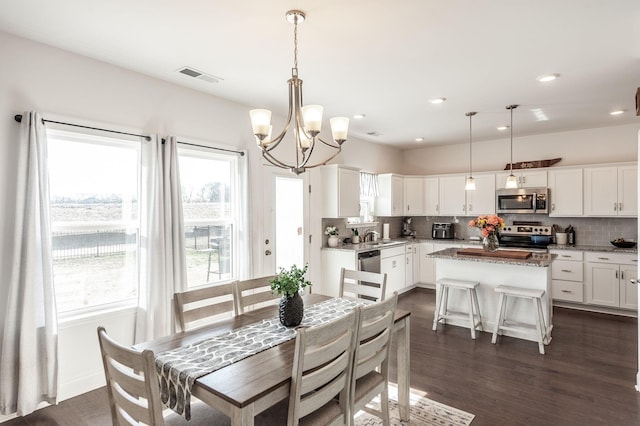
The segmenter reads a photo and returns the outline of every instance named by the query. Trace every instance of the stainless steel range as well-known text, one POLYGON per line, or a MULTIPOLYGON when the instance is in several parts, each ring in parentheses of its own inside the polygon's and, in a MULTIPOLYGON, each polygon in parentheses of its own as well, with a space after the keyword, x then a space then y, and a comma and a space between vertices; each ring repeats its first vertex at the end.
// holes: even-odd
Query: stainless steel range
POLYGON ((519 248, 537 251, 546 251, 548 246, 552 241, 552 227, 542 225, 538 222, 514 221, 512 225, 507 225, 499 234, 499 242, 501 247, 515 248, 519 248))

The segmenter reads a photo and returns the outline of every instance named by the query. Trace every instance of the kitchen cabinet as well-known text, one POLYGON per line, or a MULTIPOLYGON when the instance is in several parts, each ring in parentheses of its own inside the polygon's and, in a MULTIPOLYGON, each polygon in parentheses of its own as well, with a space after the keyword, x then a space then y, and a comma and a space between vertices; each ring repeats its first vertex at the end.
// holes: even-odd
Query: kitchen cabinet
POLYGON ((637 277, 637 254, 626 254, 599 252, 586 252, 585 257, 585 283, 586 303, 603 306, 627 309, 637 309, 637 285, 635 281, 637 277))
POLYGON ((405 211, 404 198, 404 179, 402 176, 394 174, 380 174, 378 178, 379 194, 376 198, 376 205, 375 212, 376 216, 403 216, 405 211))
POLYGON ((493 214, 495 213, 495 178, 494 174, 474 175, 476 183, 476 191, 468 191, 464 190, 466 178, 466 175, 439 177, 439 214, 447 216, 493 214))
POLYGON ((413 256, 414 244, 406 244, 405 247, 405 287, 413 286, 414 282, 414 271, 413 264, 414 266, 413 256))
POLYGON ((587 216, 637 216, 637 166, 622 166, 620 167, 596 167, 584 169, 584 214, 587 216))
POLYGON ((392 247, 381 250, 381 272, 387 274, 387 282, 386 295, 390 295, 395 291, 401 292, 406 287, 405 268, 406 259, 405 258, 405 247, 403 244, 402 246, 392 247))
POLYGON ((435 251, 433 243, 420 243, 418 253, 419 251, 419 282, 423 284, 430 284, 435 285, 435 260, 428 255, 435 251))
POLYGON ((549 252, 558 256, 552 265, 552 296, 554 300, 576 303, 584 303, 584 291, 583 255, 583 251, 553 250, 549 252))
POLYGON ((322 182, 323 205, 322 216, 329 218, 339 218, 356 217, 360 216, 360 173, 359 169, 338 165, 322 166, 322 182))
POLYGON ((338 297, 339 293, 341 268, 352 270, 358 270, 358 253, 354 250, 340 250, 330 249, 328 250, 322 250, 322 278, 319 283, 314 282, 311 290, 315 293, 323 294, 334 297, 338 297))
POLYGON ((406 176, 404 179, 404 216, 420 216, 425 214, 425 205, 424 198, 425 194, 424 187, 424 178, 415 176, 406 176))
POLYGON ((439 177, 426 177, 423 182, 424 188, 424 211, 425 215, 430 216, 435 216, 439 215, 439 177))
POLYGON ((548 185, 550 192, 550 199, 551 205, 549 211, 549 217, 574 217, 583 215, 583 175, 581 167, 574 169, 548 170, 548 185))
MULTIPOLYGON (((534 171, 527 169, 519 169, 512 172, 516 176, 519 189, 520 188, 543 188, 548 186, 547 171, 534 171)), ((501 172, 495 174, 495 189, 504 189, 507 179, 511 172, 501 172)))

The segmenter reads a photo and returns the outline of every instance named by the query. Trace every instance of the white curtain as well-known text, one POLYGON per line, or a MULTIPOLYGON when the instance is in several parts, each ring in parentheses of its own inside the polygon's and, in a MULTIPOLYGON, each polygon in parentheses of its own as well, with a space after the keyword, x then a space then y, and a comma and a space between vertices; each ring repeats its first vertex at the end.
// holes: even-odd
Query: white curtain
POLYGON ((360 194, 362 198, 369 198, 378 196, 378 178, 376 174, 369 173, 365 172, 360 172, 360 194))
POLYGON ((40 402, 56 403, 58 358, 57 347, 58 336, 51 256, 51 238, 49 216, 49 196, 47 160, 46 133, 40 114, 33 112, 23 114, 18 151, 16 186, 16 199, 3 204, 5 209, 15 208, 15 232, 13 241, 12 264, 9 282, 1 284, 9 286, 1 345, 0 364, 0 413, 5 415, 15 413, 22 416, 33 412, 40 402))
POLYGON ((175 330, 172 299, 174 292, 183 291, 186 287, 186 273, 184 229, 176 137, 169 137, 163 142, 155 135, 151 141, 143 141, 142 158, 142 179, 143 185, 141 201, 141 274, 135 340, 140 342, 167 335, 175 330))
POLYGON ((237 163, 238 167, 239 194, 240 198, 238 220, 238 243, 239 247, 237 259, 238 259, 238 277, 240 280, 247 279, 253 276, 250 245, 249 229, 248 172, 248 166, 247 151, 243 150, 243 155, 240 155, 237 163))

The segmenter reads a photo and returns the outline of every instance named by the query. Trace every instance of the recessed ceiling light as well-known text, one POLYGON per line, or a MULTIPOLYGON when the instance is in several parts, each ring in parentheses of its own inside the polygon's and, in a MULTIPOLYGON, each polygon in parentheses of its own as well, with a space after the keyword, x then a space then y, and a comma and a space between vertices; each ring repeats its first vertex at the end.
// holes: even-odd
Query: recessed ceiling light
POLYGON ((500 126, 496 128, 498 129, 497 130, 503 131, 508 129, 510 127, 508 126, 500 126))
POLYGON ((624 113, 626 111, 624 110, 615 110, 610 112, 610 115, 620 115, 624 113))
POLYGON ((424 138, 422 137, 417 137, 419 138, 415 138, 416 143, 417 142, 421 142, 424 141, 424 138))
POLYGON ((431 98, 429 102, 433 104, 440 104, 446 101, 446 98, 442 97, 437 97, 439 98, 431 98))
POLYGON ((355 119, 362 119, 367 116, 364 114, 354 114, 353 117, 355 119))
POLYGON ((554 80, 558 78, 559 76, 560 75, 556 73, 553 73, 549 74, 545 74, 538 77, 537 76, 537 81, 542 82, 549 82, 554 80))

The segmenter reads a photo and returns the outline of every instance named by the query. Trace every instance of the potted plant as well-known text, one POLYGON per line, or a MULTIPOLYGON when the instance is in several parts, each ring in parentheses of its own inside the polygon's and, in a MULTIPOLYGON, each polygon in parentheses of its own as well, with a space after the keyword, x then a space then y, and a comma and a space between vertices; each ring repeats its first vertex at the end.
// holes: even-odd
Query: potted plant
POLYGON ((331 247, 337 247, 339 242, 338 234, 338 230, 337 227, 333 226, 327 226, 325 230, 325 234, 328 235, 328 246, 331 247))
POLYGON ((279 318, 281 323, 287 327, 298 326, 302 322, 304 308, 303 301, 299 293, 300 290, 311 285, 310 281, 306 280, 304 276, 308 268, 308 264, 305 264, 304 268, 300 269, 295 264, 288 270, 280 267, 280 273, 274 277, 270 282, 272 291, 276 292, 282 296, 279 306, 279 318))

